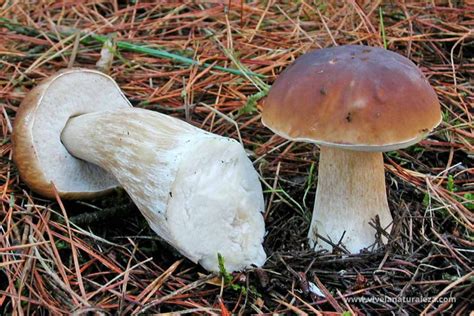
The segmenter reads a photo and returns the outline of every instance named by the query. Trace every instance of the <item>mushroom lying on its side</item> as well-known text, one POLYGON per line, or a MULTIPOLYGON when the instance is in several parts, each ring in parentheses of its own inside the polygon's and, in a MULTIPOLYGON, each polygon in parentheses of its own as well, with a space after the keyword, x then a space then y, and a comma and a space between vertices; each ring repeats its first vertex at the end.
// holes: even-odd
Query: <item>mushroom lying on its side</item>
POLYGON ((332 245, 340 243, 350 252, 355 253, 374 244, 376 231, 369 223, 377 217, 383 230, 389 228, 392 218, 387 202, 382 152, 400 149, 417 143, 441 122, 440 106, 436 94, 420 70, 407 58, 384 49, 364 46, 348 45, 316 50, 301 56, 279 76, 273 85, 265 102, 262 119, 263 123, 277 134, 290 140, 311 142, 320 145, 320 156, 317 189, 313 217, 308 237, 311 247, 332 250, 332 245))
POLYGON ((50 181, 55 184, 60 195, 67 198, 89 197, 120 184, 129 194, 147 220, 153 230, 189 259, 212 271, 218 271, 217 252, 225 258, 226 268, 231 271, 240 270, 251 265, 261 266, 266 258, 262 245, 265 228, 261 212, 264 207, 262 191, 257 174, 241 145, 234 140, 208 133, 177 119, 155 112, 131 107, 111 78, 99 72, 75 69, 62 72, 34 90, 21 106, 19 116, 14 128, 14 157, 22 177, 35 190, 46 196, 53 196, 50 181))

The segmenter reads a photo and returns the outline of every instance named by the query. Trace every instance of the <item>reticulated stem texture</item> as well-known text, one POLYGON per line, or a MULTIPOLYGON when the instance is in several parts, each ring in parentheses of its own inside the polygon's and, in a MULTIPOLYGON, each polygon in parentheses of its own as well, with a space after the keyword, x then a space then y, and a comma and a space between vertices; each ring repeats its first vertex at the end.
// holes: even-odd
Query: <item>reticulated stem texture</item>
POLYGON ((139 109, 125 109, 87 114, 70 119, 63 130, 61 140, 72 155, 97 165, 112 173, 134 201, 155 232, 188 258, 211 271, 218 271, 217 252, 223 256, 228 271, 240 270, 251 265, 261 266, 266 258, 262 245, 265 229, 261 212, 264 208, 263 195, 258 177, 242 146, 234 140, 205 132, 182 121, 156 112, 139 109))
POLYGON ((359 152, 321 146, 317 188, 313 217, 308 235, 310 246, 316 250, 321 249, 332 250, 332 246, 317 236, 318 234, 336 244, 342 239, 341 244, 352 253, 357 253, 361 250, 374 244, 376 240, 376 230, 369 223, 378 215, 382 229, 387 227, 393 222, 388 205, 386 194, 383 160, 382 152, 359 152))

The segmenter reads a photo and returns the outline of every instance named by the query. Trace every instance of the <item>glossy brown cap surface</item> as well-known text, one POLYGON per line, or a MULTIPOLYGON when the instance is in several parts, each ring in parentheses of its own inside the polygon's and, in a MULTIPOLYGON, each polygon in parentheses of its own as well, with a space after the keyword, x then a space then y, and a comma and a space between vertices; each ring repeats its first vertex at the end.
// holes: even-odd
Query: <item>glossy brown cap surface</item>
POLYGON ((436 94, 419 68, 408 59, 396 53, 380 48, 364 46, 349 45, 317 50, 307 53, 300 57, 280 75, 271 88, 264 105, 262 120, 264 124, 277 134, 292 140, 313 142, 323 145, 363 151, 387 151, 406 147, 419 141, 441 122, 440 106, 436 94))

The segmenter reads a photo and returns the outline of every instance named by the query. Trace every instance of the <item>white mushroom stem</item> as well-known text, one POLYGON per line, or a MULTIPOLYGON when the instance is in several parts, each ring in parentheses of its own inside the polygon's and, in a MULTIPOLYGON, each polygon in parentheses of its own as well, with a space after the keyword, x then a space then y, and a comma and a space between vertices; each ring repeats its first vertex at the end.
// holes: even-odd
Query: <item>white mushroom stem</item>
POLYGON ((326 249, 331 251, 333 247, 316 235, 319 235, 337 245, 342 238, 341 245, 352 253, 357 253, 362 249, 373 245, 376 240, 376 231, 369 223, 378 215, 382 229, 386 228, 393 222, 389 209, 386 194, 383 160, 382 152, 361 152, 321 146, 316 197, 313 216, 308 237, 310 242, 310 246, 316 249, 326 249))
POLYGON ((141 211, 154 231, 189 259, 212 271, 218 271, 217 252, 224 257, 227 269, 231 271, 240 270, 251 265, 261 266, 266 258, 262 245, 264 233, 264 223, 261 212, 264 208, 263 195, 258 177, 242 146, 234 140, 205 132, 182 121, 156 112, 132 108, 86 114, 70 119, 62 132, 61 140, 72 155, 100 166, 114 175, 141 211))

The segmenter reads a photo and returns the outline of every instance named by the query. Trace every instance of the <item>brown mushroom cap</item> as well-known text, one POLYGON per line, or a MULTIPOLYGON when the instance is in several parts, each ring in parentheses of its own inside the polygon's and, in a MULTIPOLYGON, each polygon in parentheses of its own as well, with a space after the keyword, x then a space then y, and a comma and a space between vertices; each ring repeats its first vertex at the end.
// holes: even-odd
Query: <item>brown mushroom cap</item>
POLYGON ((323 145, 361 151, 387 151, 406 147, 417 142, 439 124, 441 120, 440 106, 435 92, 417 66, 408 59, 396 53, 380 48, 364 46, 348 45, 316 50, 308 53, 300 57, 280 75, 273 85, 265 102, 262 120, 264 124, 277 134, 296 141, 307 141, 323 145))
POLYGON ((100 72, 86 69, 69 69, 58 72, 44 81, 27 94, 20 106, 15 119, 12 138, 13 144, 13 158, 18 168, 21 178, 30 188, 46 197, 54 197, 54 191, 50 183, 54 183, 59 195, 64 198, 91 198, 105 193, 118 186, 116 179, 100 167, 73 157, 63 145, 60 138, 62 130, 71 117, 86 113, 130 107, 130 104, 112 78, 100 72))

